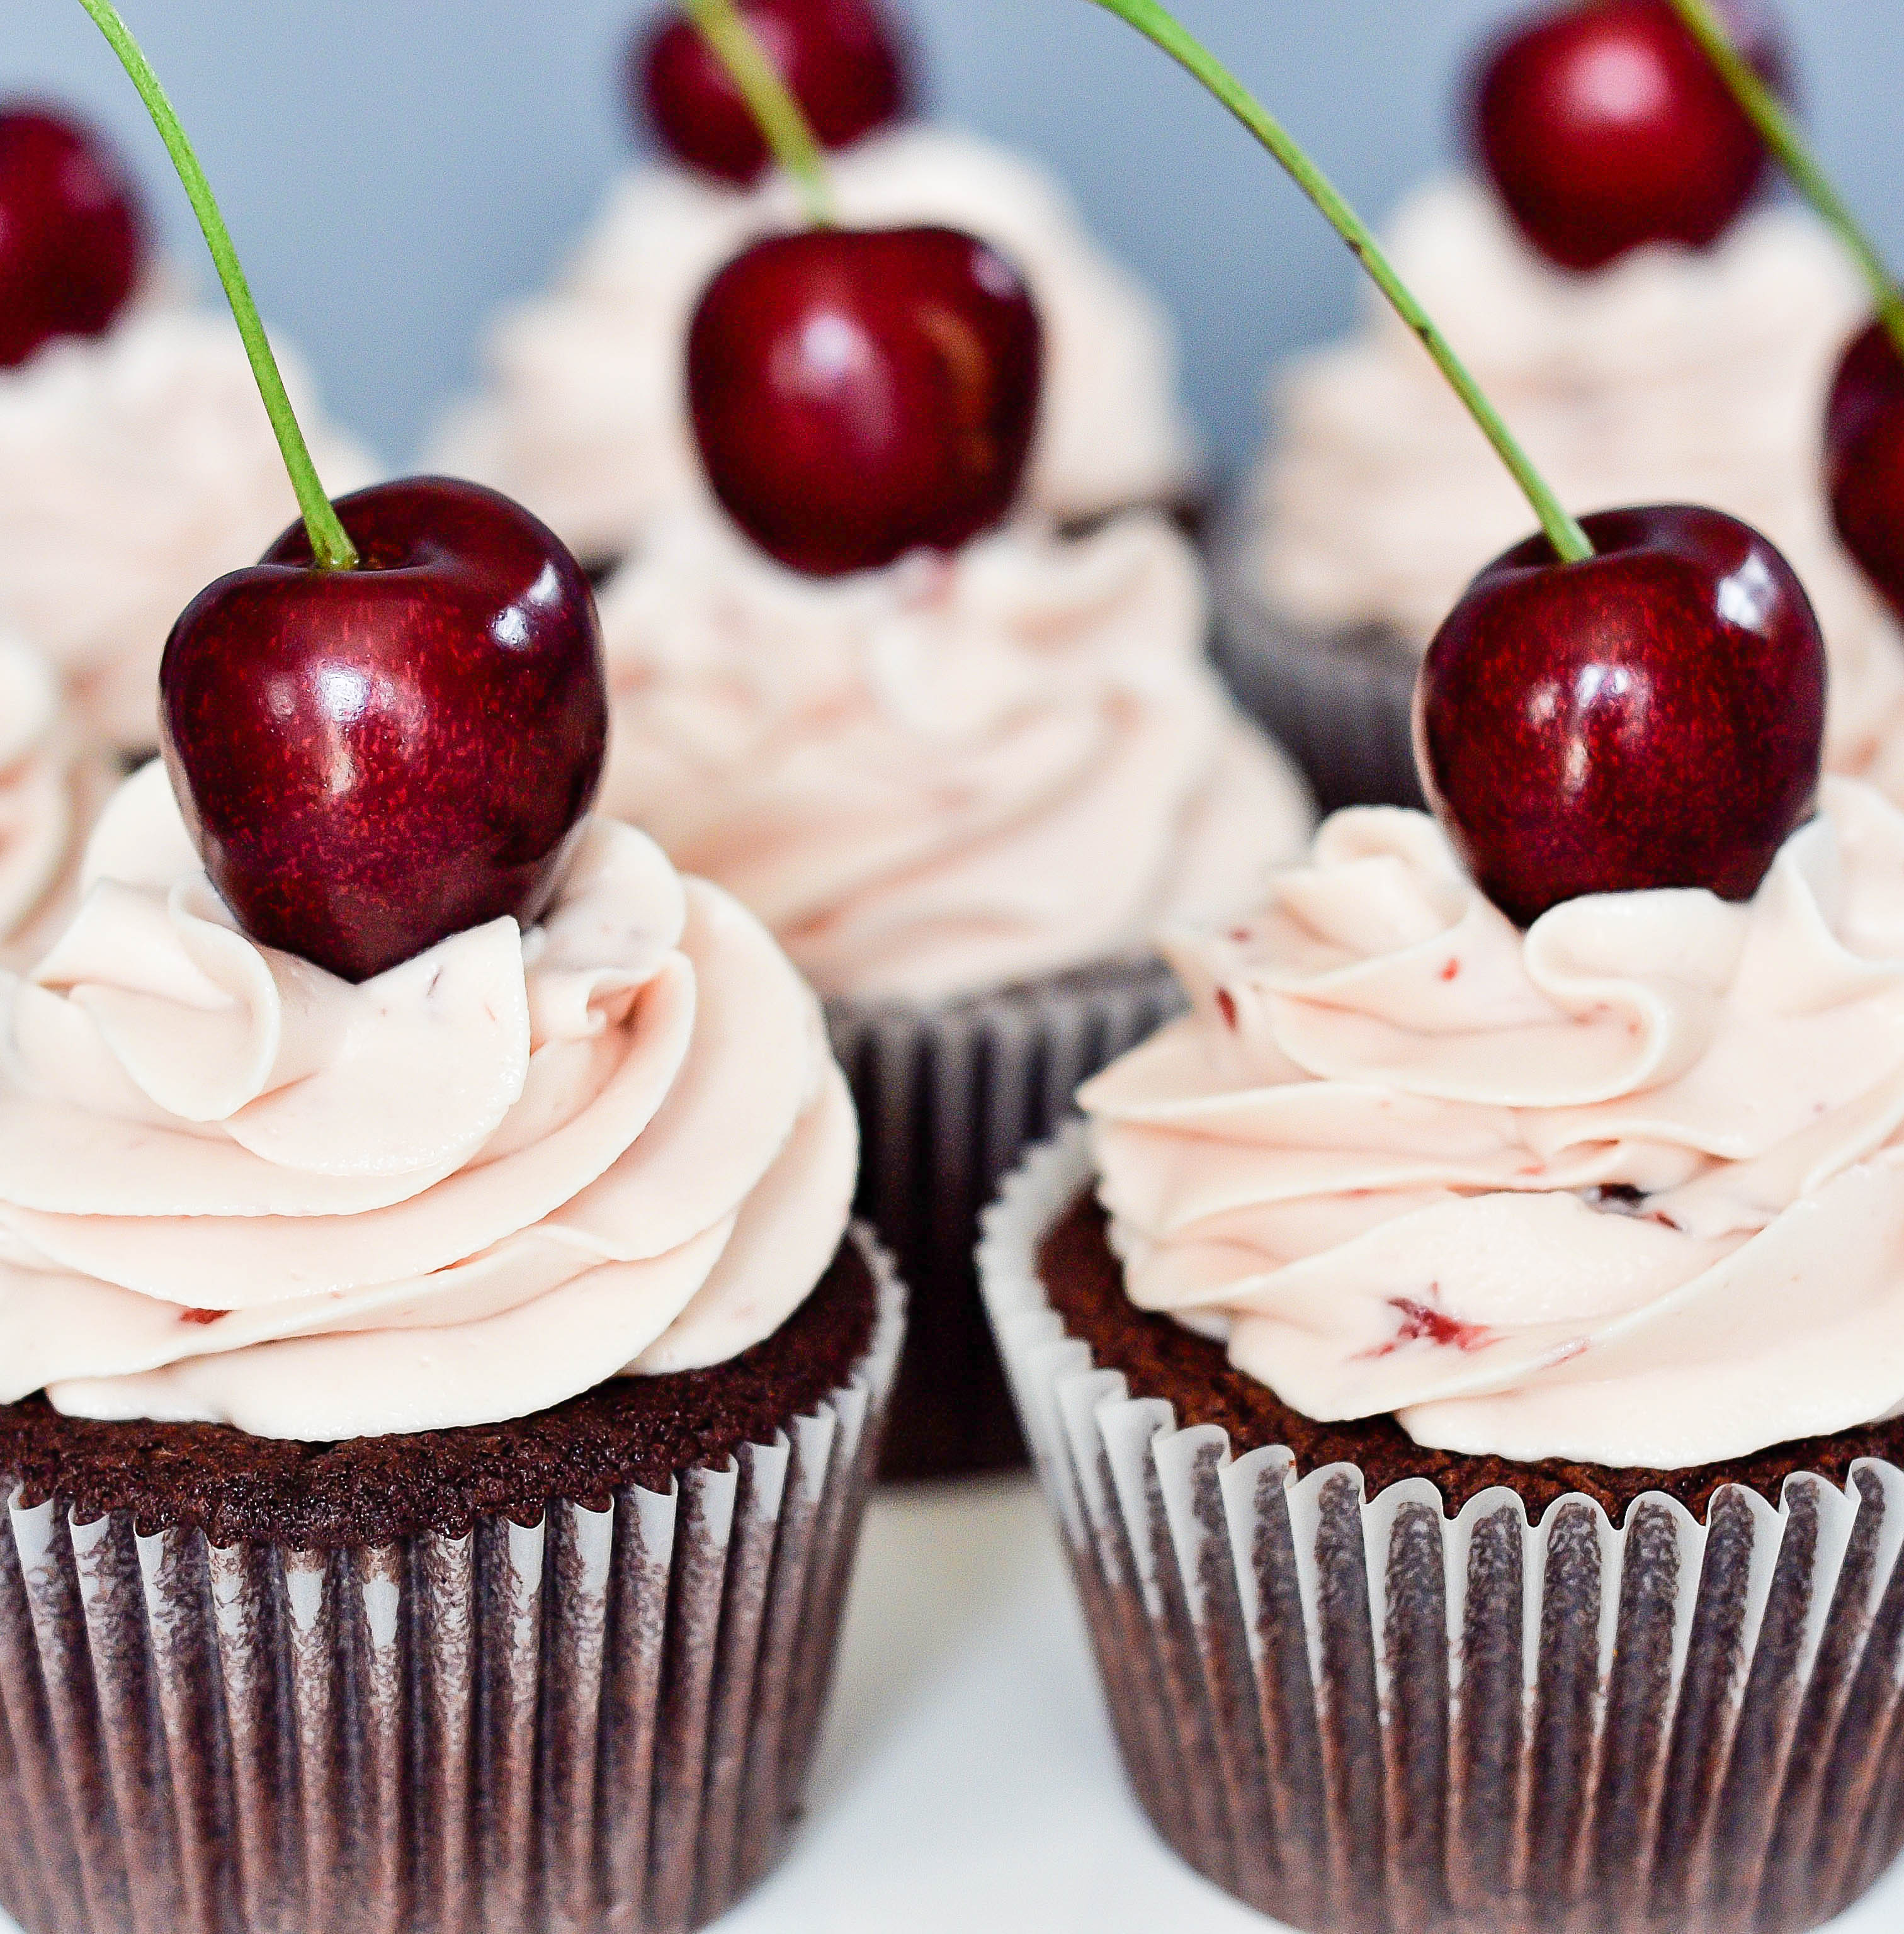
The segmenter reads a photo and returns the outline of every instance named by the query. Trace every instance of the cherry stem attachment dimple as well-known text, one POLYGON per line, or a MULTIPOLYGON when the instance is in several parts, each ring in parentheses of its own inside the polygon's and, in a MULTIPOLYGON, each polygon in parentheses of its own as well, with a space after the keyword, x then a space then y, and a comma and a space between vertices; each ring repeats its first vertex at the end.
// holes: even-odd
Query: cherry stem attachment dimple
POLYGON ((203 232, 294 490, 318 568, 331 570, 352 569, 358 562, 357 553, 321 484, 243 272, 211 188, 169 98, 146 56, 110 0, 79 0, 118 56, 138 91, 168 151, 203 232))
POLYGON ((1711 0, 1670 0, 1670 4, 1778 159, 1795 187, 1838 236, 1869 283, 1878 312, 1900 357, 1904 359, 1904 292, 1878 250, 1809 149, 1793 114, 1736 44, 1711 0))
POLYGON ((769 149, 798 188, 809 224, 828 228, 836 224, 836 210, 823 151, 797 98, 765 51, 759 38, 733 0, 681 0, 683 9, 740 92, 769 149))
POLYGON ((1419 339, 1524 493, 1556 554, 1565 562, 1580 562, 1595 555, 1589 538, 1534 465, 1455 351, 1393 268, 1372 232, 1296 141, 1220 62, 1155 0, 1094 0, 1140 32, 1198 79, 1266 147, 1339 233, 1405 324, 1419 339))

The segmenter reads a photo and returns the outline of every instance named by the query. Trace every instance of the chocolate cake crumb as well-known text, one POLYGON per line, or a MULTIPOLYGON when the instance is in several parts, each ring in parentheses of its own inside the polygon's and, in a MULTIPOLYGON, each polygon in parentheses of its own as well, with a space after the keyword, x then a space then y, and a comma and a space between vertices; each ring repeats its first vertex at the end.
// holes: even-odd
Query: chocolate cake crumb
POLYGON ((309 1550, 393 1542, 430 1531, 460 1536, 478 1517, 498 1514, 532 1525, 556 1497, 598 1508, 626 1486, 665 1491, 673 1475, 700 1464, 719 1464, 746 1441, 767 1442, 793 1416, 809 1412, 843 1382, 871 1341, 878 1304, 874 1277, 856 1243, 847 1242, 815 1291, 775 1335, 723 1365, 655 1377, 615 1379, 541 1413, 494 1425, 317 1444, 260 1438, 226 1426, 92 1420, 62 1416, 40 1395, 0 1408, 0 1499, 20 1485, 28 1505, 57 1497, 83 1523, 129 1509, 141 1534, 179 1526, 201 1529, 216 1546, 254 1541, 309 1550))
POLYGON ((1746 1487, 1776 1505, 1785 1478, 1806 1471, 1842 1486, 1854 1461, 1866 1457, 1904 1465, 1904 1418, 1769 1448, 1749 1457, 1676 1470, 1617 1467, 1559 1460, 1533 1463, 1436 1450, 1416 1444, 1391 1415, 1341 1423, 1318 1423, 1281 1402, 1268 1387, 1231 1364, 1222 1343, 1195 1334, 1167 1316, 1137 1310, 1125 1293, 1122 1268, 1107 1241, 1105 1213, 1092 1196, 1081 1195, 1046 1237, 1039 1250, 1040 1278, 1068 1331, 1087 1343, 1098 1366, 1123 1372, 1133 1396, 1170 1402, 1180 1426, 1219 1424, 1228 1432, 1235 1455, 1269 1445, 1285 1445, 1294 1454, 1298 1475, 1335 1463, 1354 1463, 1366 1473, 1370 1496, 1404 1479, 1425 1478, 1436 1484, 1451 1513, 1485 1490, 1501 1485, 1519 1493, 1534 1520, 1560 1497, 1579 1492, 1595 1499, 1615 1522, 1642 1493, 1664 1491, 1702 1520, 1713 1492, 1728 1483, 1746 1487))

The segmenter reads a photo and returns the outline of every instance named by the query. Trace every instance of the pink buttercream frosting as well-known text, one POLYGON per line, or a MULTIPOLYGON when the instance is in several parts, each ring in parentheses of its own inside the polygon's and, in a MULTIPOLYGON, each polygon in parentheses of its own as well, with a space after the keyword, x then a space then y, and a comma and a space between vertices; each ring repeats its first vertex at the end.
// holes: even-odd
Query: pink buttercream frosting
POLYGON ((1173 945, 1194 1008, 1082 1091, 1132 1300, 1227 1339, 1231 1360, 1308 1416, 1330 1420, 1393 1412, 1420 1443, 1461 1452, 1677 1469, 1887 1417, 1904 1399, 1904 815, 1866 785, 1828 780, 1818 817, 1792 836, 1750 904, 1727 904, 1702 891, 1634 892, 1571 901, 1520 932, 1466 878, 1433 820, 1398 809, 1357 809, 1326 822, 1308 866, 1284 874, 1252 920, 1173 945))
MULTIPOLYGON (((1651 247, 1592 276, 1564 273, 1534 255, 1478 183, 1438 179, 1411 195, 1392 224, 1393 260, 1564 499, 1580 512, 1638 502, 1705 502, 1761 529, 1788 556, 1812 597, 1831 659, 1827 764, 1904 798, 1904 638, 1833 535, 1823 487, 1821 437, 1827 387, 1843 345, 1869 311, 1869 297, 1839 246, 1809 214, 1776 205, 1749 213, 1711 251, 1651 247)), ((1239 569, 1259 598, 1281 618, 1321 629, 1379 622, 1421 649, 1476 571, 1533 528, 1526 504, 1416 339, 1378 303, 1357 336, 1300 359, 1281 373, 1275 399, 1276 436, 1255 477, 1239 569)))
POLYGON ((103 749, 91 741, 62 699, 58 681, 47 661, 16 640, 0 634, 0 965, 20 967, 31 962, 63 923, 74 904, 86 838, 115 783, 116 766, 103 749))
POLYGON ((601 807, 650 831, 683 869, 718 880, 758 912, 825 994, 931 1002, 1148 950, 1157 928, 1177 919, 1224 915, 1256 902, 1271 868, 1299 853, 1312 822, 1306 794, 1280 753, 1234 708, 1204 658, 1204 586, 1194 554, 1161 517, 1135 513, 1083 539, 1064 540, 1023 525, 974 542, 953 559, 920 553, 886 570, 821 582, 776 567, 712 516, 677 519, 610 583, 601 604, 613 715, 601 807))
MULTIPOLYGON (((799 225, 800 206, 783 179, 741 192, 673 167, 646 167, 625 175, 554 291, 503 317, 487 344, 486 390, 443 426, 433 461, 492 484, 526 502, 584 555, 619 556, 634 547, 655 517, 706 496, 685 413, 683 375, 687 327, 701 291, 722 264, 760 236, 799 225)), ((967 133, 915 125, 870 138, 828 158, 842 218, 863 226, 950 223, 989 239, 1013 261, 1030 286, 1045 328, 1044 405, 1025 488, 1027 500, 1061 520, 1174 497, 1192 486, 1199 470, 1198 443, 1178 395, 1176 351, 1170 324, 1157 301, 1090 237, 1064 189, 1033 164, 967 133)))
MULTIPOLYGON (((52 342, 19 369, 0 372, 0 622, 56 664, 87 728, 108 743, 136 752, 156 743, 156 674, 166 639, 180 611, 213 578, 252 562, 297 514, 296 502, 236 327, 228 316, 191 309, 164 285, 154 286, 104 338, 52 342)), ((282 352, 287 381, 327 487, 338 495, 372 480, 377 469, 365 453, 324 420, 300 365, 282 352)))
POLYGON ((319 1440, 495 1422, 547 1407, 616 1375, 664 1372, 723 1361, 773 1331, 818 1281, 845 1231, 857 1154, 854 1116, 811 996, 761 926, 720 889, 679 876, 649 839, 609 821, 592 821, 556 906, 526 933, 508 917, 458 935, 360 987, 250 941, 212 892, 188 843, 163 769, 155 762, 119 790, 89 847, 81 909, 30 975, 0 981, 0 1402, 44 1389, 62 1411, 99 1417, 229 1421, 259 1435, 319 1440))

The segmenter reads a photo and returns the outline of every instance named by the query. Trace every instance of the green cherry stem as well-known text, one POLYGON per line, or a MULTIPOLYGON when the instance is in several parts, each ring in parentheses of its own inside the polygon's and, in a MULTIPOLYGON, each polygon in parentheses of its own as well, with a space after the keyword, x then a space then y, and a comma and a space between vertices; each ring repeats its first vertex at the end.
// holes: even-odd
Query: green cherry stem
POLYGON ((208 181, 164 87, 110 0, 79 0, 119 57, 165 143, 203 232, 292 483, 319 568, 348 570, 358 564, 357 553, 322 486, 234 249, 208 181))
POLYGON ((1869 236, 1811 152, 1793 115, 1737 47, 1710 0, 1670 0, 1670 4, 1776 156, 1794 185, 1824 221, 1835 231, 1867 279, 1881 317, 1901 357, 1904 356, 1904 293, 1869 236))
POLYGON ((836 210, 822 150, 798 101, 733 0, 681 0, 684 9, 742 95, 774 157, 797 185, 810 224, 824 228, 836 225, 836 210))
POLYGON ((1579 562, 1595 555, 1590 540, 1534 465, 1456 352, 1389 263, 1372 233, 1295 140, 1212 54, 1155 0, 1094 0, 1095 3, 1125 20, 1191 73, 1267 148, 1340 235, 1404 322, 1420 339, 1525 495, 1554 550, 1564 562, 1579 562))

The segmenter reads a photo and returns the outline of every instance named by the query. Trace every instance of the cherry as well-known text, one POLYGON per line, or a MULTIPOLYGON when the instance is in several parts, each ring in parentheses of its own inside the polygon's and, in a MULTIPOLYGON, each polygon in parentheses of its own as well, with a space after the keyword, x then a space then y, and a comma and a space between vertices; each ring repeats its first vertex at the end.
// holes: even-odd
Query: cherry
POLYGON ((1017 270, 981 240, 944 227, 877 230, 819 230, 769 238, 750 247, 719 272, 701 298, 688 334, 688 381, 692 421, 709 484, 733 518, 769 553, 791 568, 821 577, 878 567, 920 546, 949 551, 1002 519, 1018 492, 1035 426, 1041 369, 1041 327, 1017 270))
POLYGON ((140 279, 144 252, 145 221, 135 189, 117 160, 97 137, 50 109, 23 106, 0 114, 0 366, 16 367, 54 337, 97 337, 112 326, 140 279))
POLYGON ((1901 619, 1904 620, 1904 362, 1884 321, 1878 318, 1851 340, 1842 358, 1830 393, 1826 425, 1826 470, 1834 520, 1843 543, 1901 619))
MULTIPOLYGON (((1649 242, 1708 246, 1728 227, 1759 188, 1769 158, 1762 138, 1666 0, 1582 0, 1508 30, 1483 56, 1475 95, 1475 135, 1481 159, 1506 207, 1531 244, 1561 267, 1591 271, 1649 242)), ((1769 83, 1782 86, 1785 62, 1770 21, 1753 0, 1729 0, 1725 8, 1738 44, 1769 83)))
POLYGON ((1713 510, 1674 505, 1606 511, 1581 520, 1597 554, 1562 565, 1544 535, 1511 550, 1477 577, 1439 631, 1426 657, 1414 694, 1416 752, 1430 801, 1475 879, 1503 911, 1524 926, 1559 902, 1586 894, 1665 887, 1704 887, 1735 901, 1751 896, 1784 841, 1809 811, 1819 773, 1826 687, 1824 650, 1807 595, 1781 553, 1748 525, 1713 510))
POLYGON ((160 673, 161 747, 185 818, 215 886, 252 937, 357 981, 381 972, 455 932, 511 914, 527 925, 549 902, 602 771, 608 718, 598 624, 587 580, 559 538, 509 499, 469 483, 419 477, 374 487, 339 500, 334 508, 360 553, 357 569, 316 569, 304 526, 288 530, 258 565, 230 574, 201 592, 173 627, 160 673))
MULTIPOLYGON (((909 88, 900 37, 875 0, 741 0, 740 11, 804 112, 815 137, 826 148, 841 148, 902 117, 909 107, 909 88)), ((676 16, 637 38, 628 56, 628 90, 670 152, 692 169, 738 185, 752 183, 767 167, 770 150, 742 94, 691 22, 676 16)))

